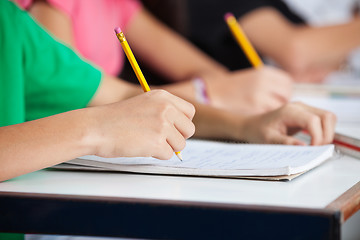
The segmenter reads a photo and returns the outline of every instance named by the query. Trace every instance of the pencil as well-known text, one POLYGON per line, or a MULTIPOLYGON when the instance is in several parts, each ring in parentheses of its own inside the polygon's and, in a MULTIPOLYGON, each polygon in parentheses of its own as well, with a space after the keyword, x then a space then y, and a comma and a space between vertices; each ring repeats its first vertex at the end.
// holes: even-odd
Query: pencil
MULTIPOLYGON (((141 85, 144 92, 147 92, 151 90, 148 84, 147 83, 145 78, 136 60, 126 39, 124 34, 121 30, 120 27, 116 27, 114 30, 116 34, 117 38, 118 38, 125 53, 135 73, 141 85)), ((182 161, 182 157, 181 152, 175 152, 178 158, 182 161)))
POLYGON ((239 24, 233 14, 229 13, 226 13, 224 17, 226 22, 232 33, 237 42, 244 52, 253 67, 258 68, 263 66, 263 63, 261 59, 252 45, 246 36, 244 32, 239 24))

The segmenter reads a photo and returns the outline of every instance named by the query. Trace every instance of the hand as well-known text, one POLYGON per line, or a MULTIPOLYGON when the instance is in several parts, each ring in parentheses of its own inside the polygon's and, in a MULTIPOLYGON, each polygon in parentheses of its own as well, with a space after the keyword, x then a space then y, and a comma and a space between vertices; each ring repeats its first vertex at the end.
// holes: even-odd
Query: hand
POLYGON ((154 157, 160 159, 169 159, 173 156, 174 152, 181 151, 185 146, 185 140, 194 134, 195 128, 192 120, 196 109, 189 103, 163 90, 154 90, 121 102, 92 108, 94 121, 92 126, 94 130, 91 140, 95 142, 96 150, 94 154, 103 157, 154 157))
POLYGON ((284 72, 273 68, 265 66, 259 69, 252 69, 232 72, 224 75, 211 78, 211 76, 203 77, 207 81, 207 85, 211 102, 213 106, 231 111, 236 113, 247 114, 257 114, 278 108, 286 103, 290 99, 292 91, 292 78, 284 72))
POLYGON ((311 137, 311 145, 319 145, 331 143, 334 137, 334 132, 336 121, 336 117, 334 114, 324 110, 318 109, 298 102, 296 103, 290 103, 274 111, 264 114, 250 117, 246 119, 243 128, 244 140, 255 143, 283 144, 290 145, 305 145, 305 143, 293 137, 294 134, 302 130, 306 130, 311 137))
POLYGON ((313 69, 297 73, 292 73, 293 79, 296 81, 294 82, 305 83, 319 83, 323 82, 328 75, 332 72, 336 70, 336 69, 315 68, 314 68, 313 69))

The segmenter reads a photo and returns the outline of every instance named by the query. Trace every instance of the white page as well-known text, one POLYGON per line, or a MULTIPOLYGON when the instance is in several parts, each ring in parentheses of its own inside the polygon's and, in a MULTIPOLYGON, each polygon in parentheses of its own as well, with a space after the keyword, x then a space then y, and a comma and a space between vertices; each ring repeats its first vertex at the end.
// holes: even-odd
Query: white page
POLYGON ((291 100, 296 101, 300 101, 309 105, 319 108, 327 110, 334 113, 337 117, 338 123, 345 124, 360 123, 360 98, 334 98, 322 97, 300 96, 296 96, 291 100))
MULTIPOLYGON (((254 174, 267 173, 285 174, 295 173, 288 170, 298 168, 300 172, 307 170, 317 165, 331 156, 333 148, 333 145, 317 146, 297 146, 275 145, 236 144, 218 142, 194 140, 188 140, 186 147, 182 153, 184 159, 182 162, 174 155, 171 160, 164 161, 151 158, 102 158, 95 156, 85 156, 78 159, 93 160, 101 162, 125 166, 131 166, 135 165, 142 166, 154 165, 164 167, 181 168, 184 172, 187 169, 196 169, 198 173, 216 172, 225 174, 227 173, 233 175, 240 172, 237 170, 245 170, 239 173, 250 175, 254 174), (323 154, 328 153, 327 157, 323 154)), ((74 163, 81 164, 81 161, 73 161, 74 163)), ((192 174, 197 174, 193 170, 192 174)))

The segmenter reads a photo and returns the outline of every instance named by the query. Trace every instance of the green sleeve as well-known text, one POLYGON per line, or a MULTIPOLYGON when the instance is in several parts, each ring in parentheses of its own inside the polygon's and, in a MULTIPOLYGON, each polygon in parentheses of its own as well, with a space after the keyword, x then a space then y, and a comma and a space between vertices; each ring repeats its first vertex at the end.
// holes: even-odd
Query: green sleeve
MULTIPOLYGON (((23 101, 25 114, 25 121, 32 120, 67 111, 86 107, 96 92, 101 80, 101 72, 97 69, 82 59, 69 48, 57 41, 39 26, 26 12, 19 9, 12 3, 3 0, 0 7, 1 15, 5 15, 12 20, 5 21, 7 31, 4 37, 13 44, 15 42, 16 46, 1 46, 4 55, 13 56, 8 59, 15 62, 8 65, 16 64, 4 72, 18 71, 22 74, 15 74, 22 79, 21 83, 23 98, 19 97, 18 101, 23 101)), ((0 81, 12 81, 15 79, 9 79, 5 78, 0 81)))
POLYGON ((24 234, 7 233, 0 233, 0 240, 24 240, 25 238, 24 234))

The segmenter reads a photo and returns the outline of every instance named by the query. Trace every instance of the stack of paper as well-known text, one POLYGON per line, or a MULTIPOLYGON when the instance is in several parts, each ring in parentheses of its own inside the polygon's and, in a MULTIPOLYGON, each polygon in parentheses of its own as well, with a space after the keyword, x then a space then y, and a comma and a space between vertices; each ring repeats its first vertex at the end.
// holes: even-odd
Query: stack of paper
POLYGON ((152 158, 102 158, 95 156, 86 156, 69 161, 65 164, 57 165, 57 168, 87 169, 92 170, 103 170, 155 174, 181 175, 221 177, 241 178, 274 179, 290 179, 315 167, 331 157, 334 149, 334 145, 316 146, 302 146, 268 145, 242 144, 195 140, 188 140, 186 147, 182 153, 184 160, 181 162, 175 155, 172 159, 165 161, 159 160, 152 158))

